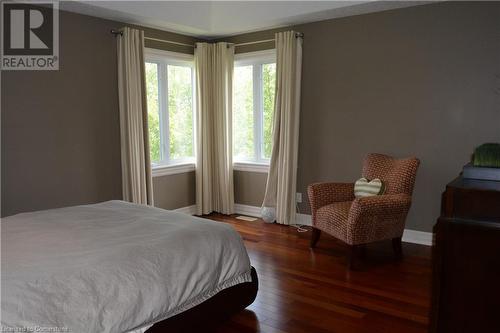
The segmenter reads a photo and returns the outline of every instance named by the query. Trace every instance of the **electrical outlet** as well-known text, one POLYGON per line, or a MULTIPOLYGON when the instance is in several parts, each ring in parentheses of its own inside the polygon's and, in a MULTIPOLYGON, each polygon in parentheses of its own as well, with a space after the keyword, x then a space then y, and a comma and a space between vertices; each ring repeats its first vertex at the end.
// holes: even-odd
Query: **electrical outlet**
POLYGON ((296 202, 298 203, 302 203, 302 193, 298 192, 296 194, 296 202))

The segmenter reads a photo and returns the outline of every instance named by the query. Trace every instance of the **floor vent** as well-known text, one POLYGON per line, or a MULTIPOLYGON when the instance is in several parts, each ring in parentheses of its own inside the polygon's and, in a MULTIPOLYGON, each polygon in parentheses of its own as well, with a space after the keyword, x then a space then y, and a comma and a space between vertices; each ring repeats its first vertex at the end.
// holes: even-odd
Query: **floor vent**
POLYGON ((255 221, 259 219, 255 217, 252 217, 240 215, 241 216, 237 216, 236 219, 247 221, 255 221))

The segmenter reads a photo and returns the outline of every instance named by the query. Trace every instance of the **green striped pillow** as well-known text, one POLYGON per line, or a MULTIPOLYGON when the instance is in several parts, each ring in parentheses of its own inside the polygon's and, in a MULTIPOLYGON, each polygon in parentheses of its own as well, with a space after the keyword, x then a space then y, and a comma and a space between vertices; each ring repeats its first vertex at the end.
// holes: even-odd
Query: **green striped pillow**
POLYGON ((370 181, 365 178, 361 178, 355 182, 354 189, 354 193, 356 198, 368 197, 371 196, 380 195, 384 193, 385 187, 383 183, 380 179, 376 178, 370 181))

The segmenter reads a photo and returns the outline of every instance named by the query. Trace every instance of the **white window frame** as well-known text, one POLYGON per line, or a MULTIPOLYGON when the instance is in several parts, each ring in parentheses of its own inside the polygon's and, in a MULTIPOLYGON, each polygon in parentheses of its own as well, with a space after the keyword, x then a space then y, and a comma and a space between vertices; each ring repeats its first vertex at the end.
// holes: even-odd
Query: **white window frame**
POLYGON ((235 60, 234 67, 253 65, 253 80, 254 120, 254 154, 255 158, 250 160, 242 159, 238 159, 234 161, 233 166, 234 169, 240 171, 261 172, 268 173, 270 160, 271 159, 263 158, 262 155, 264 145, 263 138, 263 98, 262 93, 263 89, 262 84, 262 65, 273 63, 276 63, 276 50, 274 49, 238 54, 235 55, 235 60))
POLYGON ((196 162, 196 157, 178 159, 162 158, 165 156, 170 156, 170 146, 168 141, 169 137, 168 91, 167 72, 167 65, 172 65, 189 66, 192 70, 192 77, 193 133, 193 142, 194 154, 196 154, 196 142, 195 138, 196 126, 196 103, 195 92, 196 84, 195 80, 194 59, 194 55, 172 52, 149 48, 145 48, 145 62, 158 64, 158 87, 159 91, 158 98, 160 125, 160 155, 163 161, 159 163, 151 163, 153 177, 190 172, 195 170, 196 162))

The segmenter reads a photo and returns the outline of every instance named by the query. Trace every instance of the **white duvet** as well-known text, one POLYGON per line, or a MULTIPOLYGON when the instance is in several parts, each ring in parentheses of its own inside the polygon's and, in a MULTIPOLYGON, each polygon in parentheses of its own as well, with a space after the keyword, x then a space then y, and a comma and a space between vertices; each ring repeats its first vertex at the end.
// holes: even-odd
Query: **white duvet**
POLYGON ((2 329, 15 328, 53 330, 49 332, 121 332, 142 331, 154 323, 172 316, 197 305, 223 289, 241 283, 251 281, 249 259, 240 236, 231 226, 170 211, 117 201, 110 201, 99 204, 73 207, 20 214, 2 219, 1 224, 2 275, 1 288, 1 319, 2 329))

